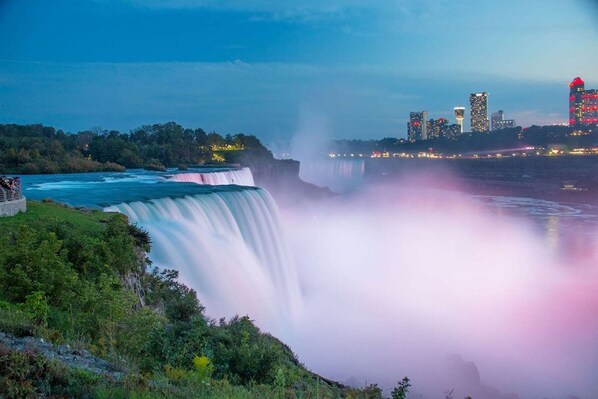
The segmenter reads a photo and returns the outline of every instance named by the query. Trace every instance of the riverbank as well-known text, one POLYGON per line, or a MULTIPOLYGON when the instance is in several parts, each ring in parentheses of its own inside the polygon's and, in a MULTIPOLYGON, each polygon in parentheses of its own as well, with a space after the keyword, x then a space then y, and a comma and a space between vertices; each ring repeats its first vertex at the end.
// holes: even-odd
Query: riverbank
POLYGON ((253 397, 273 398, 293 396, 329 398, 348 397, 357 392, 312 373, 301 364, 288 346, 257 328, 249 317, 235 317, 217 322, 206 317, 194 291, 177 281, 178 273, 173 270, 148 270, 149 237, 143 230, 129 224, 123 215, 92 210, 78 210, 51 202, 29 202, 29 212, 0 220, 0 359, 3 369, 15 371, 0 376, 0 397, 46 396, 59 394, 71 397, 129 397, 134 394, 146 397, 248 398, 253 397))
POLYGON ((571 156, 551 157, 532 156, 524 157, 465 159, 402 159, 365 159, 365 179, 370 182, 401 182, 406 185, 417 176, 417 180, 426 182, 435 188, 449 188, 474 194, 525 197, 583 204, 598 205, 598 156, 571 156))

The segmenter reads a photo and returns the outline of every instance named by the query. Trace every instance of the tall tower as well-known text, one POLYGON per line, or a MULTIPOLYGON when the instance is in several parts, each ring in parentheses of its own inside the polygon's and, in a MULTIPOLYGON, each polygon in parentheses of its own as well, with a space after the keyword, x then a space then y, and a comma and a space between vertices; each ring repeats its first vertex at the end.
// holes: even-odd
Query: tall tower
POLYGON ((460 106, 454 108, 455 116, 457 125, 459 125, 460 129, 460 133, 463 133, 463 123, 465 112, 465 108, 460 106))
POLYGON ((470 105, 471 127, 471 132, 486 132, 489 130, 488 121, 488 92, 483 92, 481 93, 474 93, 470 94, 470 105))
POLYGON ((572 126, 581 125, 583 121, 582 122, 583 112, 583 101, 582 103, 584 92, 584 81, 580 77, 576 77, 569 85, 570 89, 569 102, 569 125, 572 126))
POLYGON ((426 126, 426 120, 427 114, 425 110, 420 112, 410 112, 410 137, 413 141, 418 140, 425 140, 428 138, 426 126))

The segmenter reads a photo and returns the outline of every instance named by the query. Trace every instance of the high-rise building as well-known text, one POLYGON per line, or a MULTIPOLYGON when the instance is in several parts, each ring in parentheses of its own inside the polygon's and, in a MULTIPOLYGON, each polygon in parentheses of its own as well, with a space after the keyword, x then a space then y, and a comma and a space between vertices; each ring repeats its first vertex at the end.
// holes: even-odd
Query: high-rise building
POLYGON ((426 140, 428 137, 426 126, 426 120, 427 114, 424 110, 420 112, 410 112, 409 132, 409 136, 410 140, 414 141, 421 140, 426 140))
POLYGON ((481 93, 474 93, 470 94, 470 105, 471 127, 472 132, 488 132, 488 92, 483 92, 481 93))
POLYGON ((457 125, 461 126, 460 127, 460 133, 463 133, 463 123, 465 112, 465 108, 460 106, 454 108, 454 111, 457 125))
POLYGON ((498 122, 503 120, 503 114, 504 114, 502 110, 498 110, 500 111, 491 114, 490 123, 490 130, 492 131, 496 130, 496 126, 498 122))
POLYGON ((591 125, 598 124, 598 89, 591 89, 589 90, 585 90, 582 96, 582 124, 587 125, 591 125))
POLYGON ((515 125, 515 120, 511 119, 511 120, 504 119, 499 121, 498 121, 495 123, 493 131, 494 131, 507 128, 513 128, 517 125, 515 125))
POLYGON ((582 124, 582 96, 584 92, 584 81, 580 77, 576 77, 569 85, 570 89, 569 102, 569 122, 570 126, 578 126, 582 124))
POLYGON ((448 128, 449 124, 447 119, 443 118, 438 118, 436 124, 436 128, 438 132, 438 137, 446 137, 448 134, 448 128))
POLYGON ((427 123, 427 131, 428 139, 436 139, 440 137, 444 137, 446 133, 446 130, 448 126, 448 120, 444 118, 439 118, 437 119, 430 119, 427 123))
POLYGON ((491 118, 491 130, 493 131, 506 128, 511 128, 515 127, 515 120, 511 119, 510 120, 504 119, 503 120, 504 114, 503 110, 499 110, 498 112, 494 113, 492 113, 491 118))
POLYGON ((580 77, 576 77, 570 84, 569 107, 569 126, 577 126, 598 124, 598 90, 594 89, 590 89, 586 90, 584 82, 580 77))

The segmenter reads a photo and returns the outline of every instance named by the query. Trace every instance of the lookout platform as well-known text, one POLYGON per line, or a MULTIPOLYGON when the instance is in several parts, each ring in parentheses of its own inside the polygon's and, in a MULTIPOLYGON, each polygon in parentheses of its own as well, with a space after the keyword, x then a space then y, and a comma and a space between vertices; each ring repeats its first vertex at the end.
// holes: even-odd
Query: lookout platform
POLYGON ((10 178, 2 177, 0 180, 0 217, 13 216, 20 212, 26 212, 26 198, 23 196, 19 178, 10 178))

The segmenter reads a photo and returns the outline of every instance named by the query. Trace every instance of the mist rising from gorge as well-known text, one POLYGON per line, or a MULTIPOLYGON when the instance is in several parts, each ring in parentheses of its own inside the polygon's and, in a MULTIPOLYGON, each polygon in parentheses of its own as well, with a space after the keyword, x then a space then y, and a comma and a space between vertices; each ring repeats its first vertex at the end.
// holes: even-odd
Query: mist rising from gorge
POLYGON ((354 191, 297 207, 274 203, 266 191, 250 187, 226 187, 196 191, 182 183, 147 185, 156 199, 115 206, 149 231, 153 244, 152 259, 157 266, 178 268, 183 282, 196 289, 211 318, 230 317, 236 313, 250 315, 260 327, 289 344, 306 366, 318 373, 341 382, 353 377, 361 383, 377 383, 388 389, 404 376, 411 377, 414 391, 431 398, 443 397, 444 390, 456 389, 454 398, 470 395, 477 399, 506 399, 491 388, 517 393, 520 398, 565 398, 570 394, 583 398, 595 398, 598 388, 594 374, 598 364, 598 346, 594 339, 598 331, 598 274, 598 237, 595 218, 567 205, 544 201, 502 198, 502 207, 493 207, 489 200, 452 191, 461 188, 458 180, 447 174, 422 173, 381 185, 361 184, 354 191), (195 195, 161 198, 179 186, 195 195), (517 212, 526 204, 532 208, 534 217, 517 212), (584 235, 574 235, 566 226, 580 228, 584 235), (538 229, 539 216, 548 224, 538 229))
MULTIPOLYGON (((570 394, 588 398, 597 395, 598 346, 594 338, 598 332, 598 270, 598 237, 581 258, 564 258, 549 250, 546 239, 526 219, 498 214, 470 196, 425 188, 433 186, 434 176, 420 175, 388 185, 365 188, 359 192, 335 198, 309 209, 308 214, 283 209, 287 237, 290 241, 303 291, 303 313, 295 321, 291 336, 282 337, 297 351, 302 361, 317 372, 342 381, 352 377, 390 387, 405 375, 412 377, 414 391, 429 397, 441 397, 445 389, 457 388, 455 397, 468 394, 476 398, 497 398, 485 384, 495 387, 504 393, 515 392, 521 397, 566 397, 570 394), (457 364, 452 353, 476 364, 483 382, 464 381, 457 364)), ((443 175, 441 186, 460 185, 443 175)))

